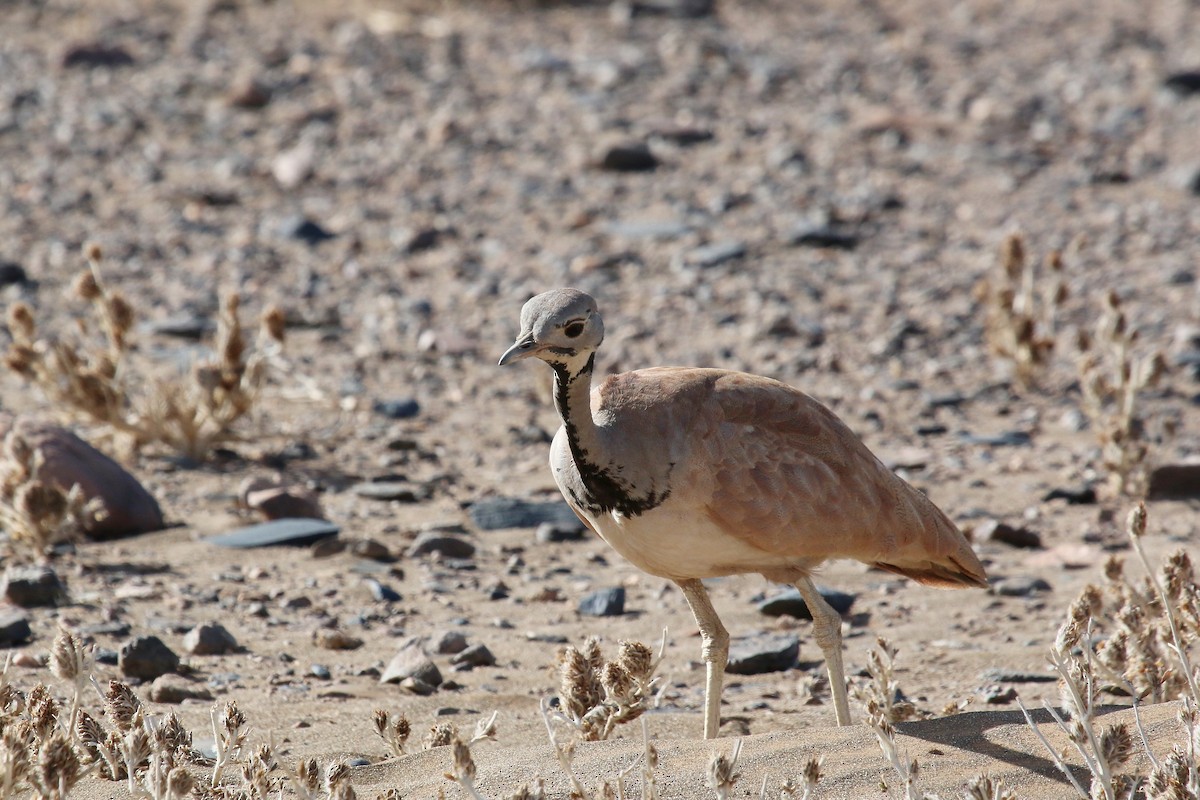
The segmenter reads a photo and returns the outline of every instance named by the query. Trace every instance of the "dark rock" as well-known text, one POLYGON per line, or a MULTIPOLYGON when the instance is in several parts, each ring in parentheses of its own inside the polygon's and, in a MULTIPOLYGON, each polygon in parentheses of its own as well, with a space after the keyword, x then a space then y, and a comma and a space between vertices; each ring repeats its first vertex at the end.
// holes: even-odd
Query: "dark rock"
POLYGON ((455 654, 461 652, 468 647, 466 636, 460 632, 456 631, 444 631, 436 640, 434 644, 434 649, 437 654, 455 654))
POLYGON ((61 58, 61 65, 65 68, 115 68, 131 66, 136 62, 133 56, 123 48, 98 42, 75 43, 68 47, 61 58))
POLYGON ((80 626, 78 629, 79 633, 88 636, 109 636, 121 638, 129 635, 131 628, 129 623, 118 621, 114 621, 80 626))
POLYGON ((209 538, 208 543, 227 548, 242 549, 281 546, 306 546, 337 535, 339 531, 338 526, 323 520, 307 519, 282 519, 242 528, 223 535, 209 538))
POLYGON ((12 611, 0 612, 0 646, 9 647, 27 642, 32 634, 32 632, 27 618, 22 612, 12 611))
POLYGON ((732 642, 726 672, 731 674, 750 675, 782 671, 793 668, 797 664, 800 644, 797 636, 787 636, 760 635, 732 642))
POLYGON ((279 486, 248 492, 245 497, 246 506, 262 515, 265 519, 270 520, 309 518, 314 519, 324 519, 319 501, 315 493, 303 487, 295 486, 279 486))
POLYGON ((1166 77, 1163 82, 1164 87, 1169 89, 1178 94, 1184 96, 1200 93, 1200 70, 1186 70, 1174 73, 1166 77))
MULTIPOLYGON (((436 692, 438 687, 416 677, 410 676, 399 681, 399 685, 401 689, 411 694, 419 696, 429 696, 436 692)), ((450 688, 450 684, 444 683, 440 685, 450 688)))
POLYGON ((990 589, 994 594, 1012 597, 1025 597, 1046 592, 1052 591, 1051 585, 1043 579, 1034 577, 1008 577, 992 581, 990 589))
POLYGON ((601 159, 600 166, 604 170, 623 172, 643 172, 655 170, 659 164, 658 160, 644 143, 635 143, 624 145, 620 145, 609 148, 601 159))
MULTIPOLYGON (((813 619, 810 610, 797 589, 792 588, 765 600, 759 604, 758 610, 767 616, 777 617, 785 614, 798 619, 813 619)), ((856 595, 817 586, 820 596, 836 611, 842 615, 847 614, 855 601, 856 595)))
POLYGON ((154 680, 149 689, 149 699, 153 702, 167 704, 178 704, 187 700, 210 701, 214 699, 213 695, 204 684, 196 684, 178 675, 168 673, 161 675, 154 680))
POLYGON ((1147 500, 1186 500, 1200 497, 1200 463, 1187 463, 1185 464, 1169 464, 1156 467, 1150 472, 1147 500))
POLYGON ((713 243, 696 248, 688 253, 684 259, 685 263, 691 266, 706 268, 716 266, 725 262, 741 258, 746 254, 747 248, 744 242, 732 240, 713 243))
POLYGON ((364 644, 363 640, 336 629, 321 629, 314 632, 313 641, 316 646, 326 650, 341 651, 356 650, 364 644))
POLYGON ((140 330, 148 334, 198 341, 216 329, 216 325, 210 318, 193 315, 180 315, 160 319, 146 321, 139 326, 140 330))
POLYGON ((711 130, 702 128, 671 124, 667 124, 656 127, 650 132, 651 136, 664 140, 683 147, 695 145, 713 140, 715 136, 711 130))
POLYGON ((716 0, 635 0, 630 7, 630 13, 634 16, 663 16, 679 18, 702 18, 710 15, 715 11, 716 0))
POLYGON ((624 587, 619 586, 593 592, 582 598, 578 605, 578 612, 586 616, 604 617, 609 616, 618 616, 624 613, 626 594, 624 587))
POLYGON ((420 412, 420 405, 414 398, 401 398, 397 399, 375 401, 372 408, 375 412, 391 419, 401 420, 415 418, 420 412))
POLYGON ((1010 703, 1017 699, 1018 695, 1017 691, 1012 687, 1002 687, 998 685, 989 685, 980 690, 980 695, 986 704, 1002 705, 1010 703))
POLYGON ((357 484, 353 487, 354 494, 367 499, 408 503, 415 503, 428 498, 428 491, 423 487, 417 487, 409 483, 396 481, 370 481, 357 484))
POLYGON ((443 679, 437 666, 428 657, 417 643, 411 641, 398 651, 386 668, 380 679, 380 683, 396 683, 412 678, 434 688, 442 684, 443 679))
POLYGON ((484 644, 475 644, 461 651, 449 660, 452 665, 470 668, 485 666, 495 666, 496 658, 484 644))
POLYGON ((24 269, 18 263, 5 261, 0 263, 0 287, 16 284, 28 284, 28 277, 24 269))
POLYGON ((66 493, 77 484, 87 500, 99 498, 106 510, 106 516, 100 520, 88 520, 83 528, 90 539, 106 540, 123 536, 161 530, 166 523, 156 499, 127 471, 118 463, 62 427, 19 416, 8 420, 0 419, 0 439, 10 430, 43 455, 40 479, 66 493))
POLYGON ((966 443, 993 447, 1008 446, 1028 446, 1032 444, 1032 435, 1025 431, 1008 431, 999 434, 991 435, 978 435, 965 432, 960 434, 960 438, 966 443))
POLYGON ((919 425, 915 428, 915 432, 921 436, 927 436, 942 435, 948 432, 948 427, 939 423, 925 424, 919 425))
POLYGON ((93 656, 96 662, 108 666, 116 666, 119 662, 119 654, 115 651, 109 648, 96 647, 93 651, 93 656))
POLYGON ((409 558, 433 553, 437 553, 449 558, 468 558, 474 555, 476 548, 474 544, 462 538, 432 531, 428 531, 418 535, 407 550, 406 554, 409 558))
POLYGON ((1042 499, 1046 502, 1061 499, 1072 505, 1089 505, 1097 503, 1097 495, 1094 487, 1086 486, 1078 489, 1066 488, 1055 488, 1046 493, 1042 499))
POLYGON ((328 667, 320 664, 312 664, 309 670, 310 675, 320 680, 330 680, 332 676, 328 667))
POLYGON ((392 588, 374 579, 368 578, 363 580, 368 587, 374 599, 378 602, 396 602, 401 600, 402 596, 392 588))
POLYGON ((414 231, 408 230, 399 232, 391 238, 398 244, 402 252, 409 255, 435 248, 439 242, 443 232, 436 228, 424 228, 414 231))
POLYGON ((210 622, 195 626, 183 637, 183 650, 192 655, 221 655, 237 651, 238 647, 236 639, 228 630, 218 623, 210 622))
POLYGON ((252 110, 260 109, 266 106, 271 98, 271 91, 265 84, 256 79, 248 77, 240 80, 232 86, 226 100, 231 107, 252 110))
POLYGON ((575 524, 564 524, 556 522, 544 522, 538 525, 535 535, 536 541, 543 543, 557 543, 583 540, 586 535, 586 526, 576 518, 575 524))
POLYGON ((535 502, 512 498, 492 498, 479 501, 470 506, 468 513, 473 523, 482 530, 493 530, 511 528, 535 528, 543 522, 548 522, 565 525, 578 524, 578 518, 564 501, 535 502))
POLYGON ((488 600, 493 601, 501 600, 509 597, 511 589, 502 581, 498 580, 483 587, 483 593, 488 600))
POLYGON ((1046 673, 1030 672, 1000 668, 992 668, 983 671, 980 675, 980 680, 991 683, 1048 683, 1057 681, 1056 675, 1046 673))
POLYGON ((1025 527, 1016 527, 1004 522, 992 519, 984 521, 974 527, 973 533, 975 540, 979 542, 1000 542, 1014 547, 1035 549, 1043 547, 1040 536, 1037 532, 1025 527))
POLYGON ((844 230, 826 223, 804 223, 793 229, 787 236, 787 243, 793 246, 797 246, 851 250, 858 246, 860 239, 857 234, 844 230))
POLYGON ((118 667, 125 676, 146 680, 153 680, 164 674, 176 671, 180 663, 179 657, 156 636, 140 636, 130 640, 121 646, 118 656, 118 667))
POLYGON ((331 233, 315 222, 302 216, 288 217, 280 224, 279 233, 284 238, 296 239, 312 246, 319 244, 324 241, 335 238, 335 234, 331 233))
POLYGON ((5 570, 3 587, 0 591, 0 596, 13 605, 24 608, 55 606, 66 600, 66 588, 55 571, 47 566, 33 566, 29 567, 11 566, 5 570))
POLYGON ((359 539, 350 544, 350 553, 357 557, 380 562, 389 562, 394 560, 391 552, 387 546, 373 539, 359 539))

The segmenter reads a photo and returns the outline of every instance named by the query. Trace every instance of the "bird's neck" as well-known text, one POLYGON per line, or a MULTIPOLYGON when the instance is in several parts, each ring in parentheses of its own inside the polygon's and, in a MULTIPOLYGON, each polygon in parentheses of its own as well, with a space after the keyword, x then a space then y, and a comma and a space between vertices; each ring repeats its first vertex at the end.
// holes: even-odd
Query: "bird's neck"
POLYGON ((554 373, 554 403, 563 423, 572 454, 577 462, 595 461, 595 457, 598 453, 598 438, 596 426, 591 411, 591 382, 594 366, 594 352, 585 359, 551 363, 554 373))

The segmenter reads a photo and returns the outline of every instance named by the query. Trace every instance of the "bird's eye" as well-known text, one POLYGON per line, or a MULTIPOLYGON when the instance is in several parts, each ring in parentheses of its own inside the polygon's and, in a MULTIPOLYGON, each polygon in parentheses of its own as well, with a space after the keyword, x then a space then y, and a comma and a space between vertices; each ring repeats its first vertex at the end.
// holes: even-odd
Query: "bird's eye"
POLYGON ((585 326, 583 322, 576 321, 565 326, 564 331, 565 335, 570 338, 577 338, 583 331, 585 326))

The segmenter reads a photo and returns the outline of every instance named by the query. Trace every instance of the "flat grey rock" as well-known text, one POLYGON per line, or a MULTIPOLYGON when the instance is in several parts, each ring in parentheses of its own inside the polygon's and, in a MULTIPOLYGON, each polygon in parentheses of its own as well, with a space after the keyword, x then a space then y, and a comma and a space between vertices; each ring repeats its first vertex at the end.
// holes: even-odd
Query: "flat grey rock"
MULTIPOLYGON (((769 616, 776 617, 786 614, 798 619, 813 619, 812 614, 799 591, 793 588, 762 601, 758 607, 760 612, 769 616)), ((849 612, 856 598, 856 595, 822 587, 817 587, 820 595, 834 610, 843 615, 849 612)))
POLYGON ((327 521, 308 518, 293 518, 272 521, 235 530, 226 534, 209 538, 209 543, 222 547, 240 549, 279 546, 306 546, 337 535, 340 527, 327 521))
POLYGON ((178 670, 180 658, 156 636, 140 636, 130 640, 121 646, 118 655, 118 666, 123 675, 144 680, 153 680, 163 675, 178 670))
POLYGON ((592 592, 581 599, 578 605, 578 612, 583 615, 600 617, 613 616, 618 616, 624 613, 624 609, 626 594, 624 587, 618 586, 592 592))
POLYGON ((440 671, 416 641, 410 640, 408 644, 402 647, 389 663, 380 679, 380 683, 398 683, 411 679, 432 687, 438 687, 443 681, 440 671))
POLYGON ((1148 500, 1186 500, 1200 497, 1200 463, 1186 463, 1182 464, 1169 464, 1155 467, 1149 475, 1148 500))
POLYGON ((235 637, 219 623, 211 622, 198 625, 193 628, 183 637, 183 649, 191 655, 221 655, 236 651, 238 647, 235 637))
POLYGON ((212 701, 214 696, 206 685, 192 682, 178 675, 168 673, 160 676, 154 680, 150 687, 149 698, 152 702, 167 704, 178 704, 188 700, 212 701))
POLYGON ((731 674, 750 675, 783 671, 796 666, 799 655, 799 637, 789 635, 783 636, 760 635, 732 642, 726 672, 731 674))
POLYGON ((473 523, 482 530, 494 530, 510 528, 535 528, 544 522, 549 522, 564 525, 578 525, 578 518, 564 501, 535 502, 516 498, 492 498, 473 503, 467 512, 473 523))
POLYGON ((434 553, 438 553, 446 557, 459 559, 472 557, 476 550, 475 545, 469 541, 460 537, 430 532, 426 532, 418 535, 406 552, 407 556, 414 557, 434 553))
POLYGON ((437 637, 434 643, 434 649, 437 654, 455 654, 460 653, 468 647, 467 637, 459 631, 445 631, 437 637))
POLYGON ((1034 577, 1009 577, 993 581, 991 585, 991 591, 999 596, 1020 597, 1025 597, 1046 592, 1052 591, 1051 585, 1043 579, 1034 577))
POLYGON ((1032 672, 1002 668, 991 668, 980 673, 980 680, 989 683, 1049 683, 1057 681, 1057 676, 1049 673, 1032 672))
POLYGON ((668 240, 678 238, 688 233, 691 229, 686 223, 676 220, 665 220, 659 221, 634 219, 610 222, 606 227, 607 232, 612 235, 627 239, 635 239, 668 240))
POLYGON ((450 660, 451 664, 457 667, 472 668, 482 666, 495 666, 496 658, 484 644, 475 644, 454 655, 450 660))
POLYGON ((14 611, 0 613, 0 646, 11 646, 23 643, 30 639, 32 632, 27 618, 23 613, 14 611))
POLYGON ((1040 536, 1037 532, 1023 526, 1019 527, 997 520, 992 519, 984 521, 974 528, 974 537, 976 541, 985 542, 985 541, 998 542, 1017 548, 1037 549, 1042 547, 1042 542, 1040 536))
POLYGON ((0 594, 6 601, 16 606, 24 608, 55 606, 66 600, 66 588, 55 571, 47 566, 22 567, 13 565, 6 569, 0 594))
POLYGON ((684 260, 688 265, 703 268, 711 267, 743 257, 747 251, 746 243, 739 241, 731 240, 718 242, 698 247, 687 253, 684 260))
POLYGON ((357 496, 369 499, 410 503, 420 502, 425 493, 413 485, 406 482, 386 481, 378 482, 365 482, 357 484, 352 489, 357 496))

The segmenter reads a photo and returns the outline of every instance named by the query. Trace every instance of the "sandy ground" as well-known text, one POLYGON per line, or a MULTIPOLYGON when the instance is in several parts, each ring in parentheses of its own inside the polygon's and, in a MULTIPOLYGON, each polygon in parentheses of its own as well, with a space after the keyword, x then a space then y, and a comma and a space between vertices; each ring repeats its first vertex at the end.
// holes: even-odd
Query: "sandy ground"
MULTIPOLYGON (((608 328, 600 372, 663 364, 716 366, 772 375, 817 396, 966 529, 989 517, 1031 527, 1043 548, 977 543, 992 579, 1045 579, 1051 590, 1024 596, 927 590, 853 563, 829 564, 818 582, 857 594, 846 628, 847 672, 857 676, 878 633, 898 644, 897 677, 906 696, 931 715, 965 702, 966 713, 902 725, 901 745, 923 764, 922 788, 955 797, 969 777, 989 771, 1031 799, 1071 796, 1012 703, 987 705, 985 668, 1046 673, 1046 653, 1067 605, 1121 545, 1125 500, 1072 506, 1044 495, 1098 481, 1096 435, 1081 422, 1073 329, 1093 325, 1105 291, 1118 291, 1147 351, 1160 348, 1177 367, 1145 400, 1148 420, 1176 422, 1175 436, 1153 447, 1156 460, 1174 463, 1200 455, 1196 375, 1183 362, 1197 349, 1200 205, 1190 185, 1200 167, 1200 100, 1163 87, 1168 74, 1200 66, 1200 10, 1185 2, 1010 3, 728 2, 699 20, 627 13, 604 5, 536 3, 74 2, 6 3, 0 28, 0 260, 18 263, 35 283, 4 287, 3 302, 29 301, 47 333, 68 332, 82 309, 68 294, 84 241, 103 245, 109 282, 131 298, 142 321, 212 320, 220 292, 239 290, 248 313, 279 303, 291 321, 286 358, 243 442, 199 467, 150 447, 125 462, 161 502, 174 527, 126 541, 86 544, 56 565, 70 583, 71 605, 30 611, 33 655, 46 652, 57 626, 120 620, 181 650, 182 630, 220 620, 246 651, 184 660, 196 682, 245 709, 256 741, 273 734, 284 758, 365 759, 352 773, 362 797, 395 787, 406 797, 456 796, 445 749, 392 758, 370 726, 375 707, 406 713, 419 733, 443 719, 463 728, 498 710, 499 741, 476 746, 482 792, 496 798, 539 772, 558 797, 565 792, 537 706, 556 691, 555 640, 665 640, 663 708, 647 717, 660 751, 661 797, 704 797, 707 756, 743 733, 741 797, 824 755, 823 798, 875 797, 894 782, 867 726, 835 729, 830 705, 806 705, 805 680, 824 671, 807 623, 763 617, 755 602, 775 589, 755 575, 714 581, 713 600, 731 633, 797 632, 802 640, 799 669, 729 679, 721 743, 698 742, 703 679, 696 628, 677 589, 628 565, 597 540, 539 544, 531 529, 476 531, 465 508, 491 496, 554 499, 545 451, 556 422, 541 365, 492 366, 516 333, 520 303, 544 288, 577 284, 599 298, 608 328), (975 284, 994 269, 1004 235, 1021 230, 1033 259, 1063 249, 1069 297, 1059 313, 1059 345, 1036 390, 1018 390, 1006 363, 988 355, 975 284), (276 472, 315 489, 344 539, 375 539, 400 558, 392 565, 287 548, 244 553, 217 549, 204 539, 254 521, 235 504, 240 482, 276 472), (376 679, 404 636, 436 636, 450 628, 493 650, 498 665, 460 673, 434 659, 462 688, 418 699, 376 679), (401 556, 420 529, 462 523, 479 549, 469 566, 401 556), (354 484, 397 473, 430 495, 418 504, 363 499, 354 484), (600 169, 607 147, 647 142, 659 166, 644 174, 600 169), (596 621, 574 610, 588 590, 626 586, 626 614, 596 621), (69 54, 83 44, 119 49, 131 64, 71 67, 69 54), (334 626, 364 641, 355 651, 319 650, 312 635, 334 626), (797 232, 826 228, 855 239, 848 248, 797 244, 797 232), (373 411, 376 400, 417 399, 418 416, 394 422, 373 411), (333 236, 311 245, 290 234, 299 215, 333 236), (1028 433, 1028 445, 992 446, 971 437, 1028 433), (372 599, 368 576, 400 592, 397 603, 372 599), (251 82, 262 90, 261 107, 239 107, 251 82), (498 580, 508 597, 488 599, 498 580)), ((578 748, 575 766, 588 786, 641 757, 640 729, 578 748)), ((1152 557, 1196 542, 1196 501, 1151 504, 1152 557)), ((194 344, 140 328, 137 357, 163 375, 191 358, 194 344)), ((2 407, 76 424, 8 373, 0 377, 2 407)), ((1178 740, 1172 707, 1145 712, 1158 753, 1178 740)), ((211 703, 189 701, 176 709, 203 740, 211 703)), ((1058 698, 1053 682, 1015 685, 1027 706, 1058 698)), ((79 797, 123 796, 121 788, 89 779, 79 797)), ((45 669, 21 668, 11 678, 21 686, 52 680, 45 669)), ((107 448, 101 430, 78 424, 80 434, 107 448)), ((122 639, 98 634, 97 645, 114 650, 122 639)))

